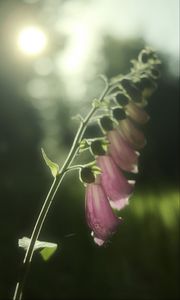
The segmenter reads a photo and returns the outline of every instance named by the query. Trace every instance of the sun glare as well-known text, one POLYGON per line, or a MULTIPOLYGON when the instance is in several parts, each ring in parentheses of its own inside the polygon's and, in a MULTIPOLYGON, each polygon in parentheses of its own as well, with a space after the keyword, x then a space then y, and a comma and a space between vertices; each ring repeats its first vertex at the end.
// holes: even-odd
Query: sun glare
POLYGON ((22 30, 19 34, 18 39, 18 45, 21 51, 26 54, 29 55, 33 55, 41 53, 45 48, 47 43, 47 39, 46 36, 43 31, 42 31, 37 27, 36 27, 30 26, 32 27, 27 27, 23 29, 22 30))

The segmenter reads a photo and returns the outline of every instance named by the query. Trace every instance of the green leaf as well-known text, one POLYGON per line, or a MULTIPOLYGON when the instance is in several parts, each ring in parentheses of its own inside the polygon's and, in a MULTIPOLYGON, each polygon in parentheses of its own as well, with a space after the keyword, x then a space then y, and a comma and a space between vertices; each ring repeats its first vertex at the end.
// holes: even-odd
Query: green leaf
POLYGON ((50 169, 53 176, 54 177, 56 177, 59 173, 59 168, 58 164, 55 163, 50 160, 47 156, 43 148, 41 148, 42 154, 45 161, 47 165, 50 169))
POLYGON ((53 244, 55 245, 51 247, 46 247, 41 250, 40 253, 43 259, 46 261, 54 254, 57 248, 57 244, 53 244))
MULTIPOLYGON (((39 241, 37 240, 34 247, 34 252, 35 250, 39 250, 41 249, 40 253, 43 259, 46 261, 54 254, 58 246, 56 243, 52 243, 44 241, 39 241)), ((18 243, 19 247, 23 248, 25 251, 29 247, 30 241, 30 239, 26 237, 24 237, 20 239, 19 238, 18 243)))
POLYGON ((83 117, 79 114, 74 115, 76 116, 71 117, 72 120, 83 122, 84 121, 83 117))

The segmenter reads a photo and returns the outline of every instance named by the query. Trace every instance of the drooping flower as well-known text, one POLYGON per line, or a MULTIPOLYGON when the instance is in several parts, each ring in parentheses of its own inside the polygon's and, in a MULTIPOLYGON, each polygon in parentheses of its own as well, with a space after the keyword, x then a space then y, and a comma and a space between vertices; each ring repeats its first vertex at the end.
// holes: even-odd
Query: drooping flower
POLYGON ((136 104, 131 101, 131 102, 128 103, 128 104, 125 108, 126 113, 132 120, 141 125, 143 125, 148 122, 150 118, 146 111, 142 108, 140 107, 136 104))
POLYGON ((116 101, 119 105, 120 106, 122 111, 124 111, 124 118, 126 118, 126 116, 130 117, 130 119, 131 119, 138 124, 143 125, 148 122, 148 121, 150 118, 146 111, 143 108, 141 104, 133 102, 128 96, 121 92, 119 92, 118 94, 117 92, 115 99, 116 101), (123 107, 125 109, 123 110, 122 109, 123 107))
POLYGON ((134 76, 133 73, 124 78, 118 77, 111 82, 116 84, 111 90, 104 107, 108 110, 107 114, 100 118, 100 125, 104 136, 87 142, 91 145, 91 150, 96 160, 97 176, 86 171, 85 172, 88 176, 86 188, 86 215, 88 224, 91 229, 94 240, 99 246, 108 240, 110 236, 114 233, 118 225, 121 221, 114 213, 113 208, 119 210, 123 209, 128 203, 129 199, 133 192, 135 181, 127 179, 124 171, 138 173, 138 160, 139 154, 138 150, 142 149, 146 145, 146 140, 143 132, 140 127, 149 121, 149 117, 144 108, 148 103, 148 98, 156 88, 156 84, 154 81, 159 75, 157 68, 159 62, 152 51, 145 49, 138 58, 138 61, 133 61, 133 72, 137 71, 140 76, 134 76), (110 100, 116 100, 116 106, 110 106, 110 100), (141 64, 144 64, 144 71, 142 72, 141 64), (146 67, 150 67, 148 71, 146 67))
POLYGON ((111 156, 115 162, 122 170, 130 172, 137 173, 138 171, 138 159, 139 153, 132 148, 126 140, 122 136, 118 131, 117 125, 115 129, 112 121, 109 117, 105 116, 100 119, 101 128, 102 127, 105 132, 106 130, 106 135, 109 142, 108 147, 107 153, 111 156))
POLYGON ((136 173, 138 172, 138 161, 139 153, 130 147, 130 146, 125 140, 125 139, 124 135, 120 134, 117 129, 113 129, 113 130, 107 132, 107 137, 110 143, 108 146, 108 154, 111 155, 116 164, 123 170, 126 171, 136 173))
POLYGON ((146 139, 143 132, 137 128, 135 126, 128 117, 127 119, 121 120, 120 119, 119 124, 117 127, 118 131, 125 141, 134 149, 140 150, 141 149, 147 144, 146 139))
POLYGON ((88 225, 91 228, 95 243, 96 243, 100 246, 104 244, 112 235, 116 230, 118 225, 122 222, 122 219, 117 217, 113 211, 108 200, 103 188, 100 184, 94 183, 89 183, 91 184, 87 184, 86 188, 85 201, 86 205, 85 207, 86 213, 86 217, 88 225))
POLYGON ((99 176, 99 180, 104 189, 105 193, 109 200, 112 207, 118 210, 122 209, 128 204, 128 200, 132 193, 134 188, 135 181, 128 181, 125 177, 120 169, 118 169, 111 156, 107 155, 101 155, 96 157, 97 166, 101 168, 101 173, 99 176))
POLYGON ((119 133, 122 137, 125 142, 131 147, 129 148, 137 149, 137 150, 141 149, 145 146, 146 142, 146 140, 143 132, 137 128, 137 126, 128 118, 124 109, 117 107, 113 109, 113 117, 117 120, 119 124, 116 127, 119 133))

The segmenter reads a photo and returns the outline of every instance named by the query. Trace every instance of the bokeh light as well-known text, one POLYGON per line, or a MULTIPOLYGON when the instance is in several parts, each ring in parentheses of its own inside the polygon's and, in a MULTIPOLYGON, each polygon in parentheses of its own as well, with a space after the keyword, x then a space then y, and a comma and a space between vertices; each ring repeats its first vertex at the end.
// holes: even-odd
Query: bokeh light
POLYGON ((29 55, 33 55, 41 53, 45 48, 47 44, 47 39, 45 33, 37 27, 33 26, 31 26, 25 28, 20 31, 18 38, 18 45, 21 51, 25 54, 29 55))

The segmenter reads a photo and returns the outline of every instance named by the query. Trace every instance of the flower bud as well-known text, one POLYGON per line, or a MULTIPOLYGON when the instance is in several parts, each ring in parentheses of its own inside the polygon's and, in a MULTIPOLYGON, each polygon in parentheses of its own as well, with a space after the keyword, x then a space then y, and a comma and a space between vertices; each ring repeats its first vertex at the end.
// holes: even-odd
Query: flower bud
POLYGON ((155 85, 155 84, 150 78, 146 77, 143 77, 139 80, 141 81, 136 82, 136 87, 140 89, 142 91, 145 89, 154 89, 155 85))
POLYGON ((142 94, 143 97, 148 98, 151 96, 156 89, 157 86, 155 82, 151 79, 147 77, 142 77, 136 84, 137 87, 141 90, 142 94))
POLYGON ((151 73, 152 77, 156 79, 160 77, 160 73, 158 69, 156 68, 151 68, 151 73))
POLYGON ((149 49, 148 54, 149 55, 149 59, 154 60, 158 59, 157 58, 157 54, 151 49, 149 49))
POLYGON ((89 167, 84 167, 80 169, 79 176, 80 176, 80 180, 85 183, 91 183, 95 182, 95 176, 91 168, 89 167))
POLYGON ((126 118, 126 114, 124 110, 121 108, 114 108, 113 111, 113 116, 117 121, 124 120, 126 118))
POLYGON ((121 82, 122 87, 126 90, 127 93, 134 102, 141 102, 142 98, 142 95, 140 90, 135 86, 131 80, 127 79, 123 79, 121 82))
POLYGON ((144 49, 139 53, 138 59, 139 61, 140 62, 145 64, 148 63, 149 60, 155 60, 157 59, 157 55, 156 54, 152 49, 148 48, 144 49))
POLYGON ((121 88, 120 86, 117 86, 113 88, 112 93, 116 93, 120 92, 121 88))
POLYGON ((148 62, 149 58, 149 56, 146 50, 142 50, 140 53, 138 58, 140 62, 144 63, 144 64, 148 62))
POLYGON ((116 100, 119 105, 121 106, 125 106, 129 103, 129 99, 126 95, 122 93, 118 93, 116 96, 116 100))
POLYGON ((102 143, 100 140, 96 140, 92 142, 91 145, 91 150, 94 156, 95 155, 99 155, 97 156, 101 155, 105 155, 106 152, 105 151, 103 148, 102 143))
POLYGON ((100 124, 103 129, 103 130, 108 131, 113 130, 113 121, 107 116, 105 116, 100 119, 100 124))

